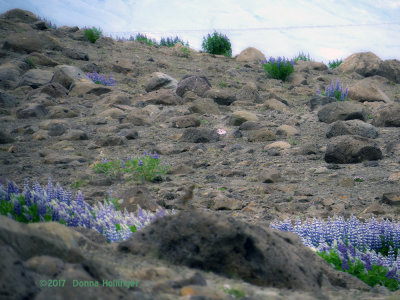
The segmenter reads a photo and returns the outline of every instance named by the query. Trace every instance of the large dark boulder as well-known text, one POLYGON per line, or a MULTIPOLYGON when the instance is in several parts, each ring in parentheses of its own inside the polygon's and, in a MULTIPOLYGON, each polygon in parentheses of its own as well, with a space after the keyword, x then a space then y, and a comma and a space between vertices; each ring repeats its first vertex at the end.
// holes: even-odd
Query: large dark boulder
POLYGON ((299 237, 291 233, 249 225, 240 222, 231 217, 219 216, 212 214, 193 211, 189 212, 183 212, 178 215, 161 218, 120 244, 118 249, 122 252, 154 257, 165 260, 171 263, 214 272, 230 277, 239 278, 256 285, 283 288, 309 290, 318 290, 325 279, 331 280, 334 284, 344 286, 348 284, 360 287, 367 287, 361 281, 349 275, 344 279, 343 274, 338 274, 321 258, 302 243, 299 237))

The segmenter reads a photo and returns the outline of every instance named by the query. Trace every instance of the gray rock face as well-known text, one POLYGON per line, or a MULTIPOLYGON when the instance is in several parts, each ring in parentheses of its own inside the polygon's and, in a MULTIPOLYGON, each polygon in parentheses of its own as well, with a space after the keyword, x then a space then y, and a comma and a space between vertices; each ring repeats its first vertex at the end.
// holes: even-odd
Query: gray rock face
POLYGON ((66 65, 60 65, 55 67, 56 70, 54 76, 52 80, 54 82, 60 83, 62 85, 67 89, 69 89, 73 83, 77 81, 84 80, 88 82, 92 82, 88 76, 80 69, 78 67, 66 65))
POLYGON ((205 76, 189 75, 185 75, 182 79, 178 84, 176 92, 177 95, 182 97, 187 91, 191 91, 201 97, 203 96, 205 92, 211 88, 211 85, 208 80, 205 76))
POLYGON ((379 134, 376 128, 372 125, 364 122, 360 120, 350 120, 348 121, 338 121, 334 122, 326 135, 328 139, 329 138, 342 135, 357 135, 372 139, 377 138, 379 134))
POLYGON ((328 163, 338 163, 342 164, 349 163, 358 163, 367 160, 377 160, 382 158, 382 153, 378 145, 365 137, 348 135, 345 135, 332 138, 329 143, 325 154, 325 161, 328 163))
POLYGON ((276 231, 272 229, 264 229, 239 222, 232 218, 197 212, 183 212, 178 215, 159 219, 136 235, 121 243, 118 247, 119 251, 142 255, 155 256, 171 263, 204 270, 209 270, 229 277, 234 276, 256 285, 291 288, 306 290, 315 290, 320 287, 324 278, 329 278, 335 285, 352 284, 364 285, 357 279, 351 278, 350 282, 344 283, 342 278, 334 271, 323 260, 302 244, 299 238, 291 233, 276 231))
POLYGON ((370 76, 376 75, 378 69, 382 61, 378 56, 371 52, 361 52, 353 54, 344 60, 337 69, 337 71, 342 72, 355 72, 365 77, 370 76))
POLYGON ((182 141, 196 143, 204 143, 215 142, 219 140, 219 136, 217 132, 213 130, 202 128, 187 128, 189 129, 185 129, 181 138, 182 141))
POLYGON ((10 64, 5 64, 0 66, 0 88, 7 89, 13 89, 17 87, 20 79, 20 75, 21 71, 17 66, 10 64))
POLYGON ((389 106, 385 108, 378 110, 378 111, 373 121, 374 126, 385 127, 400 127, 400 104, 396 103, 389 106))
POLYGON ((209 89, 211 90, 206 91, 204 95, 205 98, 209 98, 213 99, 216 103, 220 105, 224 105, 228 106, 232 104, 235 100, 236 102, 236 96, 228 92, 221 90, 209 89))
POLYGON ((52 37, 46 32, 40 32, 32 31, 30 32, 25 32, 12 34, 6 38, 3 45, 3 49, 16 51, 17 52, 24 52, 28 53, 40 51, 44 49, 55 50, 61 50, 62 48, 58 40, 52 37))
POLYGON ((156 72, 151 74, 147 81, 145 89, 147 93, 148 92, 160 89, 160 88, 169 89, 176 91, 178 83, 178 81, 170 76, 166 74, 160 72, 156 72))
POLYGON ((379 75, 385 77, 390 80, 396 83, 400 83, 400 61, 396 59, 391 59, 393 60, 386 60, 381 63, 378 70, 377 71, 377 75, 379 75))
POLYGON ((28 71, 24 74, 20 83, 20 86, 26 85, 30 86, 34 88, 37 88, 50 82, 53 77, 54 73, 50 71, 48 71, 37 69, 33 69, 28 71))
POLYGON ((308 106, 312 109, 310 110, 314 110, 329 103, 337 102, 337 99, 333 97, 329 97, 318 95, 314 95, 309 101, 308 106))
POLYGON ((348 120, 359 119, 365 121, 367 117, 366 113, 362 104, 351 102, 344 102, 339 101, 327 104, 322 108, 322 109, 318 111, 318 117, 321 122, 330 123, 340 120, 348 120))

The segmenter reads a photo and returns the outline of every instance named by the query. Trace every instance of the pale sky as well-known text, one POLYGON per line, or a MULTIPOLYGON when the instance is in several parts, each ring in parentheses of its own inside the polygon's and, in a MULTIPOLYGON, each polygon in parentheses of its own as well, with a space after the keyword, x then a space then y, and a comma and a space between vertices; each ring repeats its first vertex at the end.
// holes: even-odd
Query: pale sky
POLYGON ((238 54, 247 47, 255 47, 264 53, 267 58, 281 56, 293 58, 300 52, 310 53, 312 60, 327 62, 334 59, 344 59, 355 52, 371 51, 383 59, 400 59, 400 0, 359 0, 353 1, 335 0, 282 0, 278 1, 268 0, 193 0, 189 1, 179 0, 6 0, 0 0, 0 14, 12 8, 19 8, 27 10, 54 23, 58 26, 100 27, 105 35, 124 37, 134 36, 139 32, 159 41, 161 37, 178 36, 196 50, 200 50, 203 37, 215 30, 228 36, 232 45, 233 56, 238 54), (358 25, 356 26, 338 26, 340 25, 358 25), (310 28, 306 26, 320 26, 310 28))

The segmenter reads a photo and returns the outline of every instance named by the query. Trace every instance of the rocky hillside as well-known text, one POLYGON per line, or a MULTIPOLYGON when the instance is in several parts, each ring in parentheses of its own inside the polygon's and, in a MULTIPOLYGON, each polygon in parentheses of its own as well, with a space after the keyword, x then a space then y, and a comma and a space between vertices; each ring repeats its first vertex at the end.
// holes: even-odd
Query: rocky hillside
POLYGON ((0 171, 3 186, 8 178, 22 188, 25 180, 46 185, 49 177, 75 193, 80 189, 89 205, 104 200, 111 189, 116 194, 122 208, 134 212, 138 206, 150 211, 174 209, 179 214, 160 219, 126 241, 107 245, 103 236, 92 230, 72 229, 56 223, 22 224, 0 216, 1 268, 8 272, 2 272, 0 296, 15 299, 73 298, 83 295, 103 299, 233 299, 223 285, 245 292, 247 299, 384 299, 400 297, 399 292, 391 293, 385 288, 370 288, 353 276, 335 271, 292 234, 280 232, 267 228, 272 220, 298 216, 302 218, 356 215, 363 220, 373 217, 398 220, 400 200, 400 60, 382 60, 372 52, 354 53, 337 68, 330 70, 325 64, 312 61, 296 61, 295 71, 285 82, 268 77, 260 63, 264 55, 252 47, 233 58, 182 49, 181 44, 171 48, 101 37, 94 43, 89 42, 78 27, 50 28, 30 12, 16 9, 0 15, 0 171), (169 166, 167 173, 150 182, 139 183, 129 180, 128 174, 111 178, 103 173, 96 173, 91 166, 105 158, 109 160, 143 156, 144 151, 158 154, 161 165, 169 166), (339 101, 315 93, 336 81, 349 88, 349 101, 339 101), (104 288, 72 286, 74 279, 89 282, 106 280, 136 281, 138 286, 104 288), (116 84, 112 86, 95 84, 86 74, 94 72, 113 76, 116 84), (41 288, 38 282, 43 279, 66 279, 68 288, 41 288))

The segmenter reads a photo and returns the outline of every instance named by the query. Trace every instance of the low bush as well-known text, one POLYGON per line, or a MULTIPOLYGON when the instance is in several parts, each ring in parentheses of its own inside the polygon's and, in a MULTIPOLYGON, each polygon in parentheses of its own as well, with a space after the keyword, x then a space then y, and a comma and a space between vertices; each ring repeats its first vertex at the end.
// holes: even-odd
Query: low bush
POLYGON ((296 62, 300 60, 305 61, 313 61, 310 59, 310 55, 308 53, 307 57, 302 51, 298 56, 294 58, 294 62, 296 62))
POLYGON ((149 45, 157 45, 157 43, 155 39, 151 39, 149 38, 144 34, 138 33, 133 39, 131 36, 130 40, 132 40, 149 45))
POLYGON ((94 27, 90 28, 88 28, 84 29, 84 35, 86 39, 92 43, 94 43, 100 38, 102 34, 102 30, 100 28, 98 29, 94 27))
POLYGON ((178 43, 180 43, 185 46, 189 46, 189 44, 187 41, 186 44, 177 36, 175 38, 171 37, 163 38, 161 38, 160 42, 160 46, 172 47, 176 45, 178 43))
POLYGON ((214 32, 212 35, 208 34, 207 37, 203 37, 202 48, 204 51, 211 54, 222 55, 229 57, 233 56, 232 55, 232 53, 231 44, 229 39, 227 36, 220 33, 214 32))
POLYGON ((294 61, 293 59, 289 61, 284 58, 278 57, 278 59, 276 59, 272 57, 269 58, 271 59, 262 61, 262 65, 266 73, 268 73, 271 77, 275 79, 279 79, 283 81, 285 81, 290 74, 294 72, 294 61))
POLYGON ((337 58, 336 62, 334 59, 331 63, 330 60, 328 64, 329 69, 333 69, 339 66, 342 62, 342 60, 338 60, 337 58))

